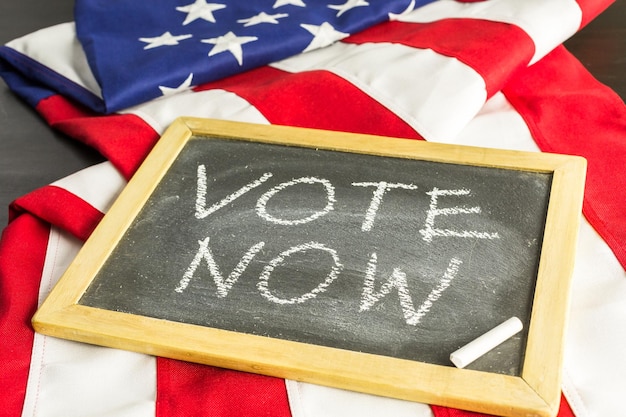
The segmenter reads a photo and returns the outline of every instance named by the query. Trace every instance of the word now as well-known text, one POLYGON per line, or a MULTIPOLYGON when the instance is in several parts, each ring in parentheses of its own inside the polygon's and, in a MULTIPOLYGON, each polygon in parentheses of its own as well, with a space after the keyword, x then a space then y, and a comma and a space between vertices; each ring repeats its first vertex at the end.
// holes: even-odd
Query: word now
MULTIPOLYGON (((260 294, 270 302, 282 305, 304 303, 316 297, 327 290, 340 275, 343 267, 336 250, 330 248, 319 242, 310 242, 294 246, 282 252, 268 262, 264 262, 265 266, 259 276, 257 288, 260 294), (271 291, 269 285, 272 273, 278 268, 286 264, 291 255, 312 250, 326 252, 331 258, 331 267, 329 272, 314 289, 296 297, 288 298, 280 298, 271 291)), ((398 294, 399 300, 406 323, 410 325, 417 325, 449 286, 457 274, 462 261, 456 258, 451 259, 447 268, 436 286, 417 309, 414 306, 405 274, 400 268, 395 268, 385 282, 380 285, 378 291, 375 287, 377 264, 377 255, 374 251, 371 255, 365 271, 364 282, 360 302, 360 312, 367 311, 395 289, 398 294)), ((250 247, 227 277, 223 275, 209 246, 210 237, 200 241, 198 250, 175 290, 179 293, 183 293, 188 286, 198 268, 204 259, 208 267, 208 271, 216 286, 216 295, 221 298, 227 297, 231 289, 245 271, 250 263, 266 244, 262 241, 250 247)))
MULTIPOLYGON (((334 209, 335 199, 335 188, 328 179, 314 177, 303 177, 284 182, 272 187, 258 198, 255 208, 256 214, 261 218, 272 223, 284 225, 298 225, 308 223, 324 216, 334 209), (323 209, 315 211, 306 217, 298 219, 283 219, 267 212, 267 203, 285 189, 300 184, 316 185, 324 188, 326 203, 323 209)), ((424 226, 419 231, 424 241, 430 243, 434 237, 453 237, 487 239, 497 239, 501 236, 496 232, 490 232, 444 229, 434 227, 436 216, 447 216, 461 214, 479 214, 482 210, 477 206, 470 208, 458 206, 439 209, 438 202, 440 197, 469 195, 471 191, 467 189, 441 190, 436 187, 426 193, 431 199, 424 226)), ((195 209, 195 218, 203 219, 254 189, 259 187, 273 177, 272 173, 265 173, 259 178, 247 184, 221 200, 208 207, 206 202, 207 190, 207 177, 205 165, 201 164, 197 169, 197 181, 195 209)), ((366 232, 371 230, 385 195, 394 189, 415 190, 419 187, 412 184, 380 182, 354 182, 350 185, 355 187, 372 188, 373 190, 369 206, 364 214, 361 230, 366 232)))

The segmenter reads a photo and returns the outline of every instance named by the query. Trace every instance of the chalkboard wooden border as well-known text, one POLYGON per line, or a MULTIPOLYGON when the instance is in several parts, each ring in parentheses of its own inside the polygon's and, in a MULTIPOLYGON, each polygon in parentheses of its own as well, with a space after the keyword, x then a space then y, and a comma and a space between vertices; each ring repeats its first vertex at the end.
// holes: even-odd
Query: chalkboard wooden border
POLYGON ((33 318, 34 329, 40 333, 73 340, 255 373, 270 375, 380 395, 506 416, 555 416, 558 410, 560 399, 561 367, 569 294, 585 179, 586 161, 579 157, 438 144, 407 140, 278 126, 267 126, 193 118, 180 118, 173 122, 33 318), (521 377, 517 377, 423 363, 167 321, 80 305, 79 300, 122 236, 189 139, 197 136, 232 138, 278 144, 487 167, 551 173, 553 179, 528 337, 521 377))

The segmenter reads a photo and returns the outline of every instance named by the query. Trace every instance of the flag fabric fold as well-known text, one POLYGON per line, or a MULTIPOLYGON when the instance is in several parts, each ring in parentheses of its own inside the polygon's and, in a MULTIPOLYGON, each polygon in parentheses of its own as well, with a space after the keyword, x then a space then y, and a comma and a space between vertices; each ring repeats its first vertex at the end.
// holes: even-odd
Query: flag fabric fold
MULTIPOLYGON (((321 14, 304 17, 304 0, 279 0, 260 4, 258 11, 225 4, 188 1, 141 11, 137 2, 77 1, 76 23, 61 24, 17 39, 0 48, 0 70, 4 80, 40 114, 50 126, 100 151, 109 161, 17 199, 11 207, 11 221, 0 242, 1 327, 3 336, 13 334, 15 342, 0 351, 8 366, 0 367, 2 390, 10 393, 2 405, 12 415, 55 415, 51 410, 61 406, 59 415, 87 414, 89 399, 74 407, 61 393, 84 380, 92 365, 110 385, 124 376, 105 371, 111 362, 136 375, 142 390, 121 389, 110 403, 128 415, 198 414, 197 404, 217 415, 376 415, 376 409, 393 409, 396 416, 471 416, 477 414, 373 397, 267 377, 256 376, 141 355, 111 354, 104 348, 83 349, 33 333, 28 323, 37 304, 89 234, 171 121, 182 115, 271 124, 283 124, 479 146, 583 155, 589 164, 583 212, 590 225, 583 224, 574 280, 572 317, 566 349, 563 405, 559 417, 623 414, 618 397, 626 389, 624 365, 612 363, 604 352, 626 348, 626 337, 612 331, 626 320, 623 300, 626 295, 626 190, 626 108, 620 98, 593 78, 560 44, 608 6, 608 0, 511 1, 465 2, 446 0, 429 3, 348 1, 344 4, 317 4, 321 14), (342 21, 332 25, 351 36, 335 35, 310 47, 312 25, 323 26, 331 17, 342 21), (260 38, 276 35, 292 45, 263 56, 260 38), (268 30, 297 17, 301 23, 290 23, 300 34, 291 36, 268 30), (187 44, 196 48, 191 57, 177 60, 167 55, 187 44), (218 33, 192 34, 192 29, 214 29, 220 19, 232 25, 218 33), (115 23, 126 10, 129 16, 143 16, 135 26, 115 23), (375 9, 375 13, 356 23, 351 16, 375 9), (209 59, 219 59, 218 70, 206 66, 209 59), (86 360, 74 363, 68 351, 86 360), (593 264, 602 261, 602 271, 594 272, 593 264), (593 291, 594 301, 584 297, 593 291)), ((85 399, 96 388, 85 383, 85 399)))
POLYGON ((95 77, 102 89, 103 107, 104 112, 117 111, 158 97, 164 92, 175 91, 261 66, 303 52, 317 49, 432 0, 392 0, 349 1, 342 4, 330 2, 291 0, 260 0, 249 2, 222 0, 214 3, 204 0, 184 2, 172 0, 159 2, 159 7, 149 7, 133 1, 117 2, 77 0, 76 7, 77 36, 83 46, 95 77), (133 69, 121 72, 120 67, 133 69))

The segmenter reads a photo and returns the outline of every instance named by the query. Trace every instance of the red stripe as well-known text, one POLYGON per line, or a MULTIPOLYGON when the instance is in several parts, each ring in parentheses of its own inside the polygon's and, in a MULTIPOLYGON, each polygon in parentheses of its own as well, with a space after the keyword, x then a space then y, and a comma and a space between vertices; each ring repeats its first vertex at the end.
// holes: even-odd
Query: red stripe
POLYGON ((590 223, 609 245, 624 268, 626 268, 626 205, 624 201, 626 190, 626 106, 614 92, 594 79, 576 58, 560 46, 507 86, 503 91, 510 102, 525 120, 535 140, 542 151, 583 156, 587 159, 588 165, 583 211, 590 223))
POLYGON ((431 408, 435 417, 493 417, 495 416, 485 414, 456 409, 437 406, 431 405, 431 408))
POLYGON ((157 390, 156 417, 186 416, 239 417, 244 416, 291 417, 284 379, 275 378, 166 359, 157 358, 157 390))
POLYGON ((0 355, 0 415, 16 417, 21 415, 26 392, 34 335, 30 321, 37 307, 39 288, 45 257, 49 231, 49 225, 28 214, 24 214, 16 218, 4 229, 0 243, 0 338, 1 342, 0 355))
POLYGON ((422 49, 431 49, 440 54, 458 59, 479 73, 485 81, 489 98, 504 86, 508 80, 528 65, 534 54, 534 41, 520 28, 511 24, 475 19, 460 19, 446 19, 429 23, 415 23, 389 22, 377 25, 343 40, 345 42, 360 44, 370 42, 391 42, 422 49))
POLYGON ((410 138, 421 138, 410 126, 388 109, 347 81, 329 72, 323 71, 310 71, 302 73, 290 73, 269 67, 264 67, 197 87, 198 91, 209 89, 223 89, 231 92, 246 100, 265 116, 273 124, 294 126, 410 138))
POLYGON ((157 133, 139 117, 130 114, 120 115, 98 115, 78 106, 63 96, 55 95, 40 101, 36 109, 52 127, 96 149, 118 169, 126 179, 130 178, 155 144, 159 137, 157 133))
POLYGON ((62 188, 50 185, 36 190, 14 201, 10 207, 10 219, 14 219, 23 212, 28 212, 47 222, 71 233, 75 236, 82 240, 86 240, 102 218, 103 214, 85 201, 68 191, 62 188))
POLYGON ((558 417, 575 417, 575 415, 569 404, 564 396, 562 394, 561 399, 560 406, 558 414, 558 417))

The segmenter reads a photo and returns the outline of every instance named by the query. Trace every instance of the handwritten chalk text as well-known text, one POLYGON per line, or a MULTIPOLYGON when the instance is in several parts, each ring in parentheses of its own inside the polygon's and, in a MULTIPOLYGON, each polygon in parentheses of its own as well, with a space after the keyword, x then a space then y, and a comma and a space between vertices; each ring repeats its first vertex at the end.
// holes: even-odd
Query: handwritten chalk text
MULTIPOLYGON (((304 176, 272 185, 273 173, 267 172, 207 207, 208 182, 205 165, 198 165, 197 172, 195 211, 195 219, 202 220, 233 203, 243 196, 256 190, 261 192, 254 205, 253 210, 259 218, 271 224, 293 227, 318 220, 333 211, 337 202, 335 186, 327 179, 311 176, 304 176), (279 199, 279 195, 289 188, 298 186, 319 187, 323 188, 322 201, 310 205, 317 207, 298 218, 284 218, 280 212, 281 204, 289 204, 290 198, 279 199), (270 213, 267 204, 273 199, 277 199, 270 213), (270 187, 265 192, 259 189, 265 185, 270 187)), ((334 282, 339 279, 344 268, 338 251, 321 242, 310 241, 289 247, 269 260, 263 259, 257 260, 264 266, 258 277, 256 288, 259 294, 269 302, 280 305, 303 304, 330 290, 334 282), (286 268, 293 255, 306 256, 312 252, 319 252, 328 258, 328 274, 322 273, 316 286, 302 294, 283 296, 271 277, 278 269, 286 268)), ((452 257, 441 277, 419 307, 415 308, 414 300, 406 274, 400 266, 394 268, 391 274, 377 286, 378 254, 373 250, 364 268, 364 276, 359 311, 364 314, 395 291, 406 325, 415 326, 421 322, 455 279, 463 262, 457 257, 452 257)), ((210 246, 210 236, 198 241, 198 249, 175 289, 177 293, 184 293, 189 286, 204 261, 209 275, 215 285, 215 295, 219 298, 227 297, 233 287, 246 271, 251 263, 265 252, 265 242, 261 241, 253 245, 242 255, 237 264, 227 276, 223 274, 210 246)), ((436 227, 437 217, 461 215, 481 215, 481 206, 457 206, 440 208, 439 199, 443 197, 469 197, 472 191, 466 188, 450 189, 432 188, 423 192, 431 198, 420 233, 424 242, 430 243, 436 238, 500 239, 500 235, 494 231, 477 231, 436 227)), ((370 233, 376 226, 377 216, 385 210, 384 199, 395 190, 419 192, 418 186, 410 183, 392 183, 384 181, 351 182, 351 187, 372 189, 360 228, 361 233, 370 233)), ((320 193, 306 193, 311 198, 320 198, 320 193)), ((314 263, 319 264, 321 259, 316 254, 314 263)))
MULTIPOLYGON (((343 267, 337 251, 319 242, 310 242, 294 246, 282 252, 267 263, 260 275, 256 286, 261 296, 273 303, 281 305, 292 304, 301 304, 315 298, 320 294, 325 292, 340 275, 343 267), (297 253, 303 253, 314 250, 328 253, 332 261, 330 271, 314 289, 303 294, 289 298, 282 298, 274 294, 269 286, 272 273, 278 268, 286 264, 291 256, 297 253)), ((365 276, 361 299, 360 312, 367 311, 395 289, 401 306, 406 324, 416 326, 427 314, 433 305, 450 285, 457 274, 462 261, 456 258, 451 259, 447 268, 436 287, 429 294, 417 310, 415 309, 405 273, 399 268, 394 268, 393 273, 381 286, 378 292, 374 292, 374 287, 378 258, 376 252, 372 254, 365 270, 365 276)), ((208 271, 216 286, 216 295, 221 298, 226 297, 233 286, 245 271, 250 263, 264 246, 265 242, 260 242, 252 246, 241 258, 237 265, 225 280, 209 246, 210 237, 199 241, 199 248, 190 265, 175 289, 177 293, 183 293, 190 283, 202 261, 206 261, 208 271)))

